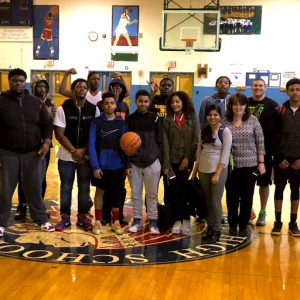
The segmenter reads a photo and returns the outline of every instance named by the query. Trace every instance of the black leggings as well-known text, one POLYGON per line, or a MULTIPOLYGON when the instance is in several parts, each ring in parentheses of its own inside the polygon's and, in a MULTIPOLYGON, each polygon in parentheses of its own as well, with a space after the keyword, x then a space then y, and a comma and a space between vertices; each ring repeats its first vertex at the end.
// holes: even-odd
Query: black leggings
POLYGON ((193 161, 188 164, 187 170, 179 171, 180 164, 172 164, 171 166, 176 176, 174 179, 169 180, 169 187, 168 191, 170 199, 173 214, 175 221, 180 221, 184 219, 187 220, 190 218, 190 211, 188 206, 188 202, 185 196, 185 192, 184 187, 186 186, 185 183, 188 179, 191 173, 193 165, 193 161))
POLYGON ((251 211, 252 207, 254 190, 256 178, 253 174, 257 167, 246 167, 244 168, 234 168, 232 172, 228 177, 226 184, 226 198, 228 213, 228 222, 230 226, 235 226, 246 227, 250 219, 251 211))

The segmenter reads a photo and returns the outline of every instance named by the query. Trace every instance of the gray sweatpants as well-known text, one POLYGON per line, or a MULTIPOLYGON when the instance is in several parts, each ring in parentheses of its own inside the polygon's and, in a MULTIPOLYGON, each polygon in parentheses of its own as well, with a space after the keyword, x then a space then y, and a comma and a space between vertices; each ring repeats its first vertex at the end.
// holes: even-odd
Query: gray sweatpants
POLYGON ((222 171, 220 175, 219 180, 217 184, 212 184, 211 179, 214 173, 204 173, 198 172, 199 179, 204 193, 207 212, 207 216, 206 220, 208 225, 212 230, 219 231, 221 230, 222 214, 222 207, 221 202, 227 177, 228 169, 226 166, 222 171))
POLYGON ((9 218, 12 204, 12 196, 18 182, 21 181, 25 196, 27 202, 30 210, 30 215, 33 221, 39 225, 47 222, 48 218, 46 214, 46 210, 42 198, 42 183, 46 169, 46 162, 38 155, 37 151, 22 154, 2 149, 0 149, 0 226, 7 226, 7 222, 9 218))
POLYGON ((131 185, 132 191, 131 191, 133 206, 133 217, 136 219, 142 219, 143 197, 142 199, 143 183, 144 183, 146 196, 147 208, 148 220, 157 220, 158 215, 157 212, 157 206, 158 198, 157 200, 158 188, 158 183, 160 178, 161 166, 159 160, 157 159, 149 166, 145 168, 140 168, 132 164, 132 168, 131 185))

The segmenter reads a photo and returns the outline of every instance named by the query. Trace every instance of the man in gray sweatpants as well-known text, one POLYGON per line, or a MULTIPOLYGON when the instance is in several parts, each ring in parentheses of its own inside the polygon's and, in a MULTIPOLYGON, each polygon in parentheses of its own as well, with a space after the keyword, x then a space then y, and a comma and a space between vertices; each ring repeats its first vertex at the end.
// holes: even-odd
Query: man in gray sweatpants
POLYGON ((54 227, 49 223, 44 204, 42 200, 42 183, 45 173, 45 164, 44 157, 49 150, 52 136, 52 125, 47 110, 38 98, 33 96, 25 89, 27 76, 26 72, 21 69, 12 69, 8 75, 10 90, 6 92, 1 93, 0 100, 0 237, 2 237, 10 215, 12 196, 18 182, 21 181, 26 199, 28 203, 32 220, 44 231, 54 231, 54 227))

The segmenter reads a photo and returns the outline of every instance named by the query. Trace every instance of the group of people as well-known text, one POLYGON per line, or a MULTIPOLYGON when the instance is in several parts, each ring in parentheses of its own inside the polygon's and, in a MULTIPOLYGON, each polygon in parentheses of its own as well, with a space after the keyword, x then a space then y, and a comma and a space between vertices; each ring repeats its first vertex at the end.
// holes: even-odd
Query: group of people
POLYGON ((205 196, 207 229, 203 240, 214 242, 219 240, 221 233, 223 192, 226 187, 226 201, 228 213, 229 234, 246 236, 251 215, 255 182, 260 186, 261 207, 256 225, 264 227, 272 170, 274 166, 275 181, 275 220, 272 234, 279 235, 282 229, 281 212, 284 188, 289 181, 291 189, 291 211, 289 231, 293 236, 300 236, 296 221, 299 201, 300 171, 300 117, 300 80, 296 78, 290 80, 286 86, 289 99, 282 106, 265 96, 266 84, 262 79, 254 79, 252 87, 253 95, 248 99, 243 93, 229 94, 231 83, 229 77, 221 76, 216 81, 216 94, 206 97, 202 101, 198 119, 191 99, 184 91, 175 91, 173 79, 164 77, 158 85, 150 83, 150 92, 140 89, 135 96, 136 111, 131 114, 124 99, 128 93, 125 83, 120 77, 112 79, 107 92, 99 92, 99 73, 90 72, 87 80, 80 78, 73 81, 70 92, 66 88, 67 75, 75 73, 74 69, 67 70, 60 88, 60 93, 70 98, 57 108, 46 98, 50 86, 42 76, 33 81, 33 97, 25 88, 26 74, 21 68, 9 71, 10 92, 0 94, 0 164, 0 235, 3 235, 9 216, 11 205, 11 197, 18 182, 26 200, 19 204, 16 217, 20 219, 25 218, 27 202, 32 220, 44 231, 62 231, 71 225, 72 190, 76 172, 78 185, 78 208, 77 225, 86 230, 100 235, 103 224, 110 223, 112 232, 120 235, 124 233, 123 225, 127 223, 123 213, 123 208, 126 194, 125 183, 126 175, 130 182, 133 207, 133 220, 127 231, 134 233, 144 230, 142 190, 144 185, 146 208, 150 234, 159 234, 158 219, 158 185, 162 175, 164 186, 164 201, 171 209, 174 221, 171 233, 188 235, 192 233, 190 219, 191 211, 187 200, 184 182, 191 178, 198 177, 205 196), (60 205, 61 219, 54 227, 48 222, 43 201, 44 191, 41 184, 45 177, 45 157, 49 152, 53 127, 57 139, 61 146, 57 154, 60 180, 60 205), (136 132, 141 138, 141 146, 133 156, 127 157, 120 147, 120 138, 126 131, 136 132), (94 200, 95 212, 95 223, 90 219, 89 211, 93 203, 90 198, 90 182, 96 189, 94 200), (38 93, 40 83, 43 87, 43 96, 38 93), (35 180, 29 175, 34 173, 39 180, 35 180))
POLYGON ((231 95, 228 93, 231 83, 230 79, 224 75, 217 79, 216 84, 217 93, 204 98, 201 104, 199 116, 201 131, 198 144, 197 158, 193 177, 198 172, 201 184, 204 191, 208 213, 207 219, 208 227, 206 239, 214 241, 219 238, 222 219, 221 201, 224 187, 226 188, 226 201, 228 214, 229 234, 244 236, 248 234, 247 224, 253 217, 252 207, 255 182, 259 187, 261 206, 256 226, 265 226, 266 207, 269 196, 272 170, 274 167, 275 199, 275 222, 271 234, 280 236, 282 228, 281 213, 283 197, 283 192, 287 183, 290 182, 291 194, 291 211, 289 227, 289 233, 293 236, 300 236, 300 232, 296 224, 299 199, 299 192, 300 182, 299 178, 300 170, 298 166, 300 155, 299 125, 300 89, 300 80, 296 78, 289 80, 286 85, 286 90, 289 98, 282 106, 265 96, 266 84, 263 79, 254 79, 252 86, 252 96, 248 99, 242 92, 231 95))

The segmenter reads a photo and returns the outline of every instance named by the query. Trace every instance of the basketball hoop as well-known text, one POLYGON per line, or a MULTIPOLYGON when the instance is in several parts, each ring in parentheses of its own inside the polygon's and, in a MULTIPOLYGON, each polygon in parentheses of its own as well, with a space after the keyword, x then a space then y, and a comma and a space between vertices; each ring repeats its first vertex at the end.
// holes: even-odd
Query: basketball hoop
POLYGON ((180 40, 186 43, 186 48, 193 48, 193 43, 198 39, 192 38, 185 38, 180 40))
POLYGON ((198 39, 192 38, 185 38, 180 40, 183 42, 185 42, 186 48, 185 46, 185 51, 186 55, 190 55, 191 54, 193 49, 193 46, 194 42, 198 39))

